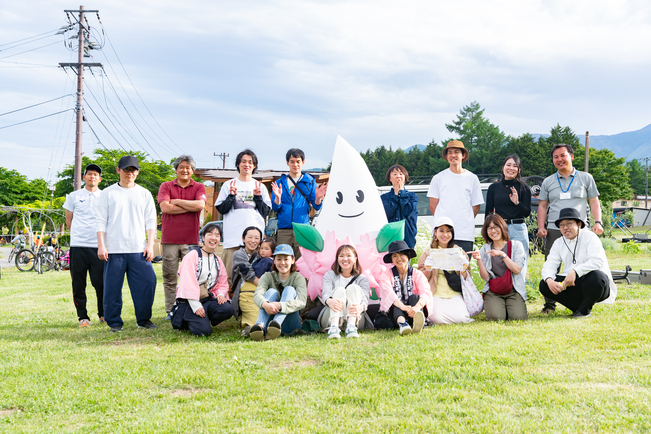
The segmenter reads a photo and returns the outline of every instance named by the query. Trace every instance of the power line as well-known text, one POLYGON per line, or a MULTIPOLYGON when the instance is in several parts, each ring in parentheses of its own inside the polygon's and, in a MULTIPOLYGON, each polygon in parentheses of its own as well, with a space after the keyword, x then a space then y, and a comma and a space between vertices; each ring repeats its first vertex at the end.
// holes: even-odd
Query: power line
POLYGON ((54 113, 40 117, 25 121, 5 126, 1 127, 0 128, 1 129, 9 128, 10 127, 23 124, 49 117, 66 112, 74 109, 70 108, 65 110, 54 113))
POLYGON ((48 36, 44 36, 37 39, 34 39, 30 41, 19 43, 10 47, 2 49, 0 49, 0 52, 8 50, 24 45, 29 44, 36 41, 47 38, 55 35, 46 35, 48 36))
POLYGON ((28 50, 18 53, 7 56, 0 58, 0 60, 1 60, 12 57, 29 52, 33 51, 50 46, 56 44, 60 43, 60 41, 56 41, 56 42, 38 47, 28 50))
MULTIPOLYGON (((141 96, 137 90, 134 84, 123 65, 112 43, 108 34, 106 33, 98 13, 98 19, 104 35, 105 35, 108 42, 119 63, 128 79, 143 105, 152 118, 156 123, 160 129, 175 146, 182 152, 183 152, 182 148, 170 137, 157 120, 151 112, 141 96)), ((107 62, 110 64, 107 58, 107 62)))
POLYGON ((59 31, 61 29, 56 29, 46 32, 30 37, 22 39, 15 41, 2 44, 0 44, 0 47, 24 41, 42 36, 47 34, 50 33, 59 31))
POLYGON ((2 116, 20 111, 38 106, 54 101, 61 99, 66 97, 73 96, 73 94, 69 94, 56 98, 43 102, 12 111, 0 114, 0 116, 2 116))

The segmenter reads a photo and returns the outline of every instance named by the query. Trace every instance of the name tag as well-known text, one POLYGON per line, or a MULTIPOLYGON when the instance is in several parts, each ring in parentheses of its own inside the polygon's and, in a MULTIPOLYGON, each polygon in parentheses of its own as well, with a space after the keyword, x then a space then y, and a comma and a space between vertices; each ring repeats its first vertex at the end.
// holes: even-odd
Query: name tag
POLYGON ((560 199, 563 200, 567 200, 571 199, 571 194, 568 190, 568 192, 561 192, 560 195, 560 199))

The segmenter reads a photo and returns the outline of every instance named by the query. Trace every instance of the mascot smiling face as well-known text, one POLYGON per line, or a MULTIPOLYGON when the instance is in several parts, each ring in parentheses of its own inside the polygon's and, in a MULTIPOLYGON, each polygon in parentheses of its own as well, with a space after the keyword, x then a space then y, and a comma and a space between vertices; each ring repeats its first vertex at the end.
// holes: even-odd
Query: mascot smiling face
POLYGON ((353 244, 358 244, 362 235, 367 234, 374 238, 377 233, 387 222, 386 216, 377 187, 360 153, 356 150, 342 138, 338 136, 335 146, 327 192, 324 201, 322 210, 317 221, 316 228, 325 239, 328 231, 334 232, 337 239, 342 240, 349 238, 353 244))

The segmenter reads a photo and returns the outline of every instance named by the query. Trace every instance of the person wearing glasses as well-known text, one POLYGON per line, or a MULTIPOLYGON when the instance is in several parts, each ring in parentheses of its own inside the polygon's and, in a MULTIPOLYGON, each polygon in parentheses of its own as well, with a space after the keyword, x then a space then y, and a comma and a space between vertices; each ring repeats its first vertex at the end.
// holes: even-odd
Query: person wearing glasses
POLYGON ((562 236, 554 242, 542 269, 542 279, 539 285, 540 292, 546 297, 565 306, 573 312, 572 318, 584 318, 590 316, 594 304, 602 302, 608 304, 613 304, 616 297, 617 289, 614 283, 604 249, 597 235, 591 231, 585 229, 585 223, 581 214, 575 208, 563 208, 559 214, 559 218, 553 223, 562 231, 562 236), (557 275, 557 270, 563 265, 561 273, 557 275))
MULTIPOLYGON (((551 152, 552 161, 558 171, 544 180, 541 186, 539 197, 539 205, 537 218, 538 224, 538 237, 545 238, 545 257, 546 260, 555 241, 561 237, 561 230, 553 223, 558 220, 561 210, 567 208, 576 209, 582 221, 587 225, 587 207, 589 203, 594 221, 591 231, 600 236, 603 232, 599 195, 594 178, 589 173, 578 171, 573 167, 574 151, 571 145, 563 144, 555 144, 551 152)), ((554 312, 556 303, 547 299, 541 313, 546 314, 554 312)))

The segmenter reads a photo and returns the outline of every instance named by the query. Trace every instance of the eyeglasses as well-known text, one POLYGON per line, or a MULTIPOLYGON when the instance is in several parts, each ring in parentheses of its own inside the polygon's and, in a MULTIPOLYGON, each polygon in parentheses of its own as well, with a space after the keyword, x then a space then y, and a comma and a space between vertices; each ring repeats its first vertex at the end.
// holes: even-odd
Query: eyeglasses
POLYGON ((500 230, 501 232, 501 228, 496 226, 489 226, 488 228, 487 226, 487 231, 495 231, 500 230))
POLYGON ((570 228, 578 224, 575 222, 568 222, 566 223, 561 223, 559 224, 559 228, 563 229, 564 228, 570 228))

